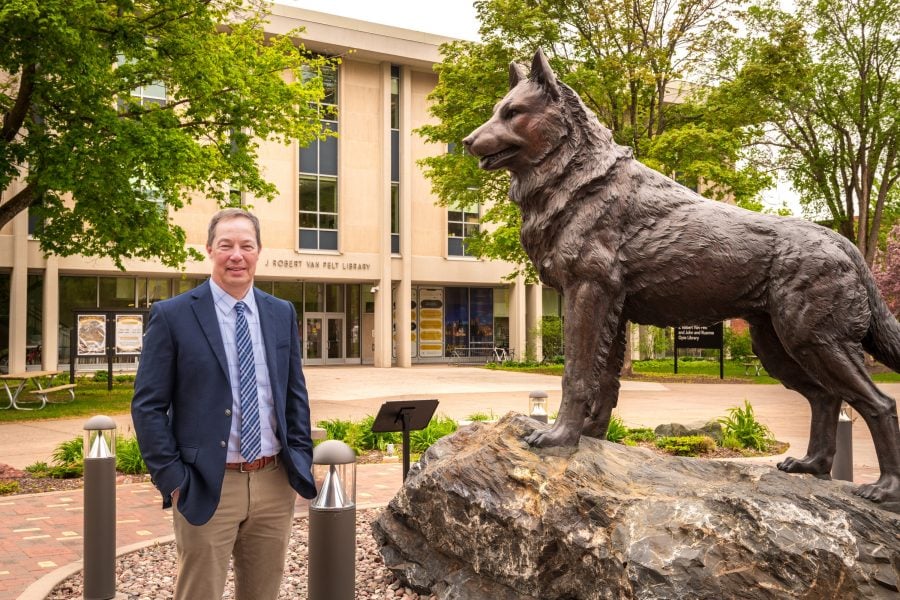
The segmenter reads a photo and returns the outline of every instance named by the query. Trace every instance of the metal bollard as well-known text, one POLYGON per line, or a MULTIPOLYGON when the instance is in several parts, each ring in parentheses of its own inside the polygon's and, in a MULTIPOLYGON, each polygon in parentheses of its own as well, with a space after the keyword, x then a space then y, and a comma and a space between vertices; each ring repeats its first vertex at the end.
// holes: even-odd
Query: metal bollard
POLYGON ((833 479, 849 481, 853 482, 853 463, 852 440, 852 420, 843 407, 840 413, 837 427, 836 444, 836 448, 831 475, 833 479))
POLYGON ((540 390, 536 390, 529 393, 529 415, 531 418, 546 424, 548 420, 547 402, 548 394, 544 391, 540 390))
POLYGON ((338 440, 327 440, 314 448, 313 455, 314 474, 317 481, 321 481, 320 491, 309 507, 308 548, 308 600, 355 600, 356 518, 356 455, 348 445, 338 440))
POLYGON ((115 466, 116 424, 110 417, 99 415, 91 418, 84 424, 84 515, 83 572, 84 576, 83 595, 84 600, 108 600, 116 597, 115 559, 116 549, 116 510, 115 487, 116 470, 115 466))

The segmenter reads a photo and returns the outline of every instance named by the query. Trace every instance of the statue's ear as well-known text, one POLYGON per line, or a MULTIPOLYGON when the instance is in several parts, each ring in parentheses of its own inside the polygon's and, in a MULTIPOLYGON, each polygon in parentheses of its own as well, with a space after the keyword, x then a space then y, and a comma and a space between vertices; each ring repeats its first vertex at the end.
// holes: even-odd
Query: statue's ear
POLYGON ((560 92, 555 74, 552 70, 546 57, 541 49, 538 49, 532 61, 531 74, 531 79, 543 87, 547 93, 551 95, 554 100, 560 98, 560 92))
POLYGON ((511 89, 517 85, 521 81, 527 78, 527 74, 523 65, 513 62, 511 62, 509 66, 509 88, 511 89))

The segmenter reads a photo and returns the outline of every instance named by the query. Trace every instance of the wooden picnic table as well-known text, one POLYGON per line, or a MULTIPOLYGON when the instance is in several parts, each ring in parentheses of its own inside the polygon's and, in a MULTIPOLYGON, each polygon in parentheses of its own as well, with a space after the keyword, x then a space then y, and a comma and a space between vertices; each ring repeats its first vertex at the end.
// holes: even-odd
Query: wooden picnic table
POLYGON ((69 391, 70 401, 75 399, 74 389, 76 384, 68 384, 52 386, 52 378, 64 372, 57 370, 36 370, 4 374, 0 374, 0 378, 6 391, 8 404, 0 409, 6 409, 13 408, 21 410, 32 410, 44 408, 48 401, 48 395, 58 391, 69 391), (20 397, 29 383, 34 389, 27 391, 29 395, 37 396, 40 400, 41 404, 37 407, 22 406, 20 397), (50 387, 43 387, 49 383, 50 387))

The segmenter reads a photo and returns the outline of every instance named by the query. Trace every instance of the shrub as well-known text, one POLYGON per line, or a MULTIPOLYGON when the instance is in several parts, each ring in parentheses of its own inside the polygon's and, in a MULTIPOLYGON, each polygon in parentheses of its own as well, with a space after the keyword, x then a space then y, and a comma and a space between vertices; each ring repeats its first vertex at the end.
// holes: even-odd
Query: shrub
POLYGON ((641 442, 650 442, 655 441, 657 437, 653 429, 649 428, 629 428, 626 437, 625 442, 629 441, 634 443, 641 442))
POLYGON ((372 450, 385 450, 387 443, 399 443, 402 435, 396 432, 380 433, 376 433, 371 430, 375 420, 375 416, 369 415, 360 421, 352 423, 344 439, 345 442, 358 453, 363 451, 372 450))
POLYGON ((6 495, 15 493, 19 491, 19 482, 14 480, 8 481, 0 481, 0 495, 6 495))
POLYGON ((467 416, 465 420, 472 422, 478 422, 489 421, 493 420, 493 416, 494 415, 480 412, 476 412, 467 416))
POLYGON ((335 419, 331 420, 325 420, 317 422, 316 426, 326 430, 326 439, 343 440, 352 426, 352 422, 348 420, 335 419))
POLYGON ((60 443, 53 452, 52 457, 52 461, 55 466, 64 465, 75 463, 81 463, 83 460, 83 438, 80 436, 60 443))
POLYGON ((50 469, 49 465, 45 462, 40 461, 31 464, 25 467, 25 471, 31 474, 36 477, 47 477, 50 469))
POLYGON ((612 442, 621 443, 627 435, 628 429, 621 418, 617 415, 613 414, 610 419, 609 425, 607 430, 606 439, 612 442))
POLYGON ((108 372, 105 370, 99 370, 94 372, 92 379, 96 382, 104 382, 108 381, 108 372))
POLYGON ((715 442, 712 438, 705 436, 682 436, 680 437, 665 437, 661 438, 656 441, 656 446, 666 452, 678 456, 696 456, 714 451, 716 446, 715 442))
POLYGON ((428 425, 425 429, 410 432, 410 448, 412 452, 423 452, 439 439, 456 431, 457 427, 457 423, 452 419, 446 416, 438 416, 432 418, 428 425))
POLYGON ((753 409, 749 401, 745 400, 743 408, 735 407, 728 410, 729 416, 717 420, 723 427, 723 447, 727 438, 729 444, 739 444, 738 448, 748 448, 760 451, 766 451, 775 443, 774 437, 768 427, 758 422, 755 417, 753 409))
POLYGON ((733 359, 737 359, 753 355, 751 339, 749 331, 744 331, 740 333, 736 333, 730 327, 725 329, 723 343, 726 354, 733 359))
POLYGON ((117 438, 116 449, 116 468, 119 472, 129 474, 144 474, 148 472, 147 467, 142 457, 137 439, 133 436, 128 438, 117 438))

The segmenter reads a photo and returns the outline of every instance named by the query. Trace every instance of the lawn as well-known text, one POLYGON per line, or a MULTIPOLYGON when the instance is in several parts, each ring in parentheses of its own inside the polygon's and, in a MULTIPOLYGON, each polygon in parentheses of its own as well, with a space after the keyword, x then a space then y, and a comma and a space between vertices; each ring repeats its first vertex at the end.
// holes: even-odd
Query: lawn
MULTIPOLYGON (((43 410, 0 410, 0 423, 7 422, 83 417, 88 418, 96 414, 115 415, 129 412, 133 393, 133 381, 115 382, 111 391, 107 389, 108 385, 106 381, 96 381, 91 378, 76 378, 75 401, 63 402, 69 399, 69 392, 59 392, 51 396, 50 401, 43 410), (60 402, 53 402, 54 398, 60 402)), ((0 385, 0 402, 6 400, 6 394, 0 385)), ((25 406, 40 406, 39 402, 25 406)))

